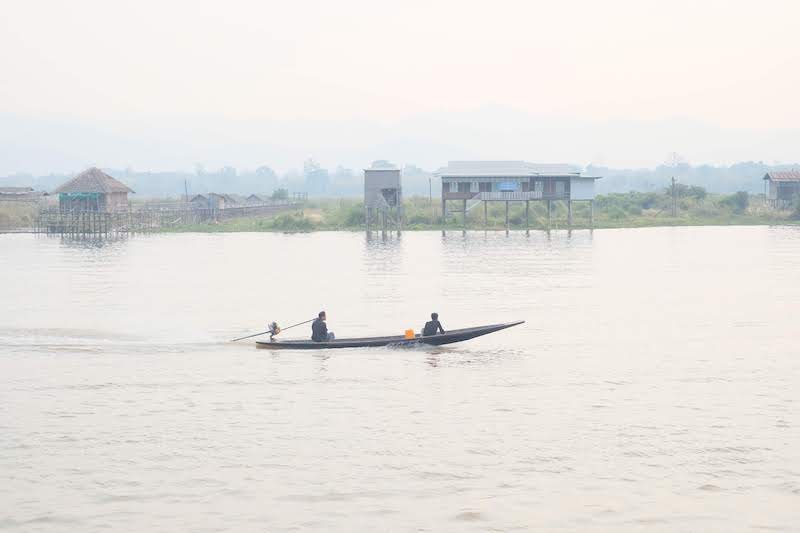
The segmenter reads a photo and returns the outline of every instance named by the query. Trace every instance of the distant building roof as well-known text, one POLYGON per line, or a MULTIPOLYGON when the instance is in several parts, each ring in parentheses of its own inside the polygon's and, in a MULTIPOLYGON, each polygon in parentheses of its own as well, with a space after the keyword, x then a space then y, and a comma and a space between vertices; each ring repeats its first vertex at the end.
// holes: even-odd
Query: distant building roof
POLYGON ((135 192, 124 184, 95 167, 93 167, 81 173, 71 180, 57 188, 53 193, 114 193, 116 192, 129 193, 135 192))
POLYGON ((436 171, 435 175, 442 177, 528 177, 540 175, 579 175, 580 171, 575 166, 564 164, 537 164, 524 161, 450 161, 447 166, 436 171))
POLYGON ((800 171, 794 170, 789 171, 777 171, 769 172, 764 176, 763 180, 769 180, 777 182, 800 182, 800 171))
POLYGON ((6 194, 13 195, 15 194, 24 195, 32 193, 34 189, 30 187, 0 187, 0 194, 6 194))
POLYGON ((387 160, 376 160, 371 163, 369 170, 396 170, 400 168, 396 165, 387 160))
POLYGON ((224 199, 226 202, 237 203, 237 201, 235 198, 228 194, 220 193, 212 193, 214 192, 208 194, 209 198, 213 198, 215 197, 224 199))
POLYGON ((190 202, 194 202, 199 201, 207 202, 208 199, 203 195, 201 194, 197 194, 191 198, 190 202))

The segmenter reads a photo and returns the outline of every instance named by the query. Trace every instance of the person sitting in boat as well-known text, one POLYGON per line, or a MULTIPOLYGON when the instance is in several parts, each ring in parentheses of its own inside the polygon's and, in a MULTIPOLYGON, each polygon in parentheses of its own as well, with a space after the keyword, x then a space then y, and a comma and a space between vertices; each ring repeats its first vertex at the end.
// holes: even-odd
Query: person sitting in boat
POLYGON ((325 311, 320 311, 317 319, 314 320, 312 324, 312 340, 316 342, 325 342, 335 339, 334 333, 328 331, 326 321, 326 315, 325 311))
POLYGON ((431 314, 431 321, 426 322, 422 332, 422 336, 428 336, 435 335, 439 333, 446 333, 438 319, 438 313, 435 312, 431 314))

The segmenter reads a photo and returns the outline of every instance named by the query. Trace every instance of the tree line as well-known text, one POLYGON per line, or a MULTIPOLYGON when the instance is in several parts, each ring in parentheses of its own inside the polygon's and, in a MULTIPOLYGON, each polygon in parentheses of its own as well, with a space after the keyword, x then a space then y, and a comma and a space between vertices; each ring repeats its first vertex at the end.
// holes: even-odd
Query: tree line
MULTIPOLYGON (((280 188, 290 192, 304 192, 313 197, 355 197, 363 195, 363 171, 338 165, 332 168, 327 168, 314 159, 310 158, 303 162, 302 168, 278 172, 266 164, 253 169, 238 169, 229 165, 210 170, 199 164, 191 171, 146 171, 127 168, 105 170, 111 175, 123 181, 143 197, 180 197, 187 191, 191 194, 212 192, 246 194, 255 193, 269 195, 280 188)), ((674 161, 649 169, 618 169, 595 165, 585 166, 584 175, 602 176, 596 183, 597 194, 619 193, 631 191, 642 192, 661 191, 674 176, 683 187, 699 187, 711 193, 730 194, 742 191, 750 194, 763 192, 763 175, 770 171, 800 168, 800 165, 769 165, 762 162, 743 162, 728 166, 693 165, 674 161)), ((402 166, 404 191, 406 195, 439 195, 441 185, 433 175, 434 170, 426 170, 408 162, 402 166)), ((20 173, 0 178, 0 186, 31 186, 38 190, 51 191, 75 175, 63 173, 41 176, 20 173)), ((378 166, 392 164, 384 159, 371 163, 378 166)))

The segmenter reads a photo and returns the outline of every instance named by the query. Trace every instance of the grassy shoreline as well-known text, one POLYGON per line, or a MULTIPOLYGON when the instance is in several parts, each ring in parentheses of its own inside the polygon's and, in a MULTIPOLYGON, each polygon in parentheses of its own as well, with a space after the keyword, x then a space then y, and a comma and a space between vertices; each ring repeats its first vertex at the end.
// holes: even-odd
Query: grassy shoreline
MULTIPOLYGON (((613 229, 626 229, 672 227, 712 227, 735 226, 800 226, 800 221, 781 219, 768 220, 732 219, 723 221, 715 220, 640 221, 636 222, 607 224, 574 224, 570 227, 566 224, 553 225, 548 229, 552 231, 565 230, 613 229)), ((235 221, 229 221, 224 223, 214 224, 181 225, 155 230, 155 233, 307 233, 344 231, 357 232, 367 231, 364 226, 358 227, 315 226, 310 229, 282 229, 235 221)), ((486 227, 473 225, 466 226, 450 224, 445 226, 439 225, 424 225, 402 226, 402 232, 431 231, 485 231, 500 232, 508 230, 515 231, 547 231, 548 227, 534 224, 528 227, 511 225, 507 228, 495 226, 486 227)))
MULTIPOLYGON (((775 211, 764 206, 763 198, 719 195, 708 195, 702 198, 685 198, 680 200, 678 216, 672 217, 670 211, 671 201, 666 195, 657 193, 628 193, 598 196, 595 204, 594 223, 590 223, 590 206, 584 202, 573 202, 573 229, 609 229, 684 226, 779 225, 800 225, 800 217, 796 211, 775 211)), ((244 218, 227 220, 209 224, 179 225, 163 228, 157 231, 167 233, 196 232, 204 233, 261 232, 301 233, 323 231, 365 231, 363 220, 363 204, 355 199, 322 199, 308 202, 303 208, 293 212, 279 214, 269 218, 244 218)), ((483 207, 479 207, 467 213, 466 228, 459 214, 442 226, 437 205, 432 206, 428 198, 412 197, 404 202, 405 216, 404 231, 456 230, 505 231, 505 204, 500 202, 490 203, 488 210, 488 225, 484 223, 483 207)), ((546 207, 542 202, 531 202, 529 230, 548 230, 546 207)), ((524 204, 511 204, 509 215, 509 230, 526 230, 524 204)), ((557 203, 554 207, 550 230, 569 229, 566 206, 557 203)))
MULTIPOLYGON (((800 225, 800 201, 792 210, 776 211, 766 206, 762 195, 748 195, 742 192, 731 195, 705 194, 679 198, 677 217, 671 217, 672 200, 665 192, 619 193, 598 196, 595 202, 594 223, 590 222, 591 216, 590 205, 585 202, 573 202, 573 222, 570 228, 567 222, 567 209, 563 203, 555 201, 549 230, 610 229, 684 226, 705 226, 800 225)), ((358 198, 340 199, 317 199, 306 202, 300 209, 278 213, 269 217, 236 218, 212 223, 165 226, 153 231, 160 233, 219 233, 252 232, 304 233, 322 231, 365 231, 363 205, 358 198)), ((505 231, 505 202, 488 203, 488 224, 484 220, 484 210, 482 205, 468 212, 465 227, 460 213, 442 226, 439 200, 432 202, 426 197, 411 197, 404 201, 405 218, 403 231, 469 230, 478 231, 505 231)), ((529 219, 530 225, 526 226, 524 202, 511 202, 508 217, 510 230, 548 230, 548 218, 545 203, 533 201, 530 205, 529 219)), ((31 227, 36 217, 36 206, 7 204, 0 204, 0 230, 10 231, 31 227)))

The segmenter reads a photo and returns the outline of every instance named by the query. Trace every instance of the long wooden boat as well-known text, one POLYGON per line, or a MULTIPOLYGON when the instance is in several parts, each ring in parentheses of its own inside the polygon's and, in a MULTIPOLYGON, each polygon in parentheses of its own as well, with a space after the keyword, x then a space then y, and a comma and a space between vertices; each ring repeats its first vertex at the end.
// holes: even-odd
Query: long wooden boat
POLYGON ((322 342, 317 342, 306 339, 256 341, 256 347, 264 349, 322 349, 397 346, 398 347, 405 347, 417 345, 431 345, 435 346, 461 342, 518 325, 525 321, 517 321, 508 323, 481 326, 454 330, 450 330, 443 334, 427 336, 416 335, 413 339, 402 336, 404 335, 392 336, 355 338, 345 338, 322 342))

